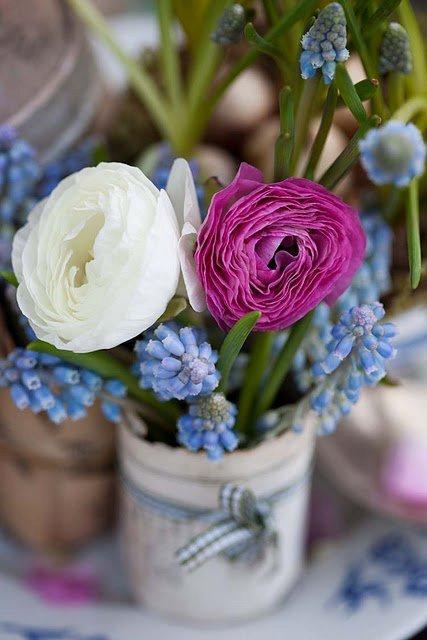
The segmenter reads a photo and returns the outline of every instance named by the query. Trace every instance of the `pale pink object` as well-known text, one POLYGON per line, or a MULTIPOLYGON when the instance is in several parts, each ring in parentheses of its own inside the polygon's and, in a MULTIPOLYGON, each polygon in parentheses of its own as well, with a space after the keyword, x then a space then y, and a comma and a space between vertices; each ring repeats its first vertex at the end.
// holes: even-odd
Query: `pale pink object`
POLYGON ((63 605, 72 605, 89 603, 97 600, 99 596, 99 588, 98 581, 92 569, 86 566, 65 568, 59 569, 39 566, 32 569, 26 579, 26 585, 42 599, 52 604, 63 605))
POLYGON ((387 452, 380 475, 380 485, 383 492, 391 500, 413 506, 422 507, 427 507, 427 445, 416 441, 406 440, 397 443, 387 452))

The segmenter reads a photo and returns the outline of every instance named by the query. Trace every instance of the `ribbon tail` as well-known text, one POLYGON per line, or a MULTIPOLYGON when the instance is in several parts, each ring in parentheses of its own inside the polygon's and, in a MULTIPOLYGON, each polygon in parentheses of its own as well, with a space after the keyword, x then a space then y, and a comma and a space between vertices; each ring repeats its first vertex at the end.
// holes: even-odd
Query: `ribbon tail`
POLYGON ((248 541, 252 538, 253 532, 246 527, 239 526, 234 520, 228 520, 213 527, 207 531, 193 538, 189 544, 178 550, 177 555, 178 562, 189 572, 193 571, 210 559, 216 556, 230 548, 248 541))

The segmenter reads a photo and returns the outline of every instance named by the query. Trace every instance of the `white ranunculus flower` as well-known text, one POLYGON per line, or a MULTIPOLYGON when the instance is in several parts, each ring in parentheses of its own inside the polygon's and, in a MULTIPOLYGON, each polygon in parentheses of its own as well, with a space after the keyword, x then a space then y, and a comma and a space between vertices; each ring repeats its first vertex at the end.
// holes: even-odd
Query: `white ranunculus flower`
POLYGON ((197 312, 203 312, 206 308, 206 296, 198 277, 193 256, 196 242, 197 234, 202 222, 193 176, 188 162, 180 157, 174 161, 167 183, 166 190, 172 202, 176 215, 180 233, 180 237, 178 251, 182 275, 178 290, 179 294, 187 297, 193 309, 197 312))
POLYGON ((84 169, 64 179, 48 198, 38 204, 30 215, 27 224, 15 235, 12 258, 13 267, 19 283, 17 295, 20 308, 27 317, 38 338, 60 348, 80 353, 113 347, 134 337, 152 325, 161 315, 178 287, 180 270, 178 252, 179 233, 176 216, 169 197, 164 190, 159 191, 140 169, 117 163, 102 163, 96 167, 84 169))

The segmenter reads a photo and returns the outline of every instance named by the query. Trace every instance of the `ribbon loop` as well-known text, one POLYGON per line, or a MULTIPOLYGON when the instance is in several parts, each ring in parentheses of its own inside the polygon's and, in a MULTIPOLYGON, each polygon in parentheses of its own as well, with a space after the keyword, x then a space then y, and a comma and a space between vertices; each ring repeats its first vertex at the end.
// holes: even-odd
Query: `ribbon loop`
POLYGON ((190 540, 188 544, 177 551, 177 559, 180 565, 191 571, 195 569, 211 558, 225 552, 230 558, 247 557, 256 549, 258 554, 266 545, 275 541, 276 537, 274 530, 271 508, 268 502, 257 499, 255 495, 251 490, 239 485, 226 484, 220 489, 219 500, 220 509, 226 515, 223 520, 190 540))

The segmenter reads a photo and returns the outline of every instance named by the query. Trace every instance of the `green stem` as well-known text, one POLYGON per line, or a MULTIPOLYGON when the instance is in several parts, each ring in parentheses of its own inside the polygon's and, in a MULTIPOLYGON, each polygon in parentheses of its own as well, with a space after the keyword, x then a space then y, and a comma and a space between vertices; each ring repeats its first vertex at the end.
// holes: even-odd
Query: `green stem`
MULTIPOLYGON (((270 29, 265 36, 265 40, 269 41, 273 41, 282 35, 299 21, 304 18, 306 14, 312 11, 318 0, 301 0, 278 21, 275 26, 270 29)), ((256 60, 260 53, 259 51, 253 49, 239 59, 229 72, 217 85, 211 96, 210 101, 212 105, 215 105, 228 87, 241 72, 256 60)))
POLYGON ((183 99, 182 82, 178 50, 173 40, 173 17, 172 0, 160 0, 156 3, 161 42, 161 46, 160 50, 163 74, 166 89, 169 94, 170 100, 176 113, 181 108, 183 99))
POLYGON ((90 0, 66 0, 83 21, 115 55, 127 72, 131 84, 135 92, 144 104, 161 132, 167 138, 174 144, 176 127, 170 112, 153 81, 140 65, 126 54, 116 40, 102 15, 93 5, 90 0))
POLYGON ((295 172, 303 146, 306 141, 311 119, 311 114, 313 110, 317 91, 319 84, 320 78, 319 75, 304 81, 302 90, 296 111, 295 126, 295 138, 291 164, 291 172, 295 172))
POLYGON ((318 181, 330 191, 341 181, 356 162, 359 156, 359 142, 364 136, 369 129, 380 124, 381 120, 378 115, 373 115, 364 122, 359 128, 347 146, 334 162, 318 181))
POLYGON ((420 112, 424 112, 427 108, 427 97, 420 96, 416 96, 411 98, 392 114, 392 119, 400 120, 403 122, 408 122, 416 115, 420 112))
POLYGON ((390 224, 394 221, 398 213, 399 213, 402 194, 402 190, 395 186, 389 187, 388 193, 385 197, 384 202, 382 206, 382 210, 384 219, 390 224))
POLYGON ((271 406, 292 365, 293 360, 300 345, 310 326, 314 312, 313 310, 292 326, 287 340, 270 372, 264 385, 262 393, 259 397, 253 413, 255 419, 266 412, 271 406))
POLYGON ((418 180, 414 179, 408 188, 406 219, 406 228, 408 255, 410 270, 410 281, 412 289, 416 289, 418 287, 421 277, 422 262, 421 255, 419 216, 419 195, 418 180))
POLYGON ((409 0, 402 0, 397 10, 400 21, 406 30, 408 34, 411 47, 413 62, 413 70, 407 79, 412 94, 423 93, 427 93, 427 62, 425 52, 424 38, 419 26, 419 23, 414 13, 409 0))
POLYGON ((314 175, 331 127, 337 102, 338 92, 334 85, 330 85, 327 95, 323 111, 320 125, 313 143, 311 152, 304 174, 308 178, 313 179, 314 175))
MULTIPOLYGON (((358 52, 366 72, 367 77, 371 79, 377 76, 377 69, 363 35, 357 19, 351 4, 350 0, 340 0, 345 12, 347 21, 347 25, 353 41, 354 45, 358 52)), ((381 116, 383 116, 385 112, 385 108, 381 92, 377 91, 372 98, 373 110, 381 116)))
POLYGON ((263 4, 265 13, 269 24, 273 26, 277 21, 279 17, 279 15, 274 0, 263 0, 263 4))
POLYGON ((205 15, 203 25, 203 33, 200 38, 188 75, 188 106, 184 125, 178 133, 178 151, 179 155, 188 156, 199 140, 212 112, 212 107, 206 100, 207 93, 215 75, 218 66, 223 57, 223 49, 211 40, 211 35, 219 19, 228 3, 228 0, 218 0, 210 3, 205 15))
POLYGON ((389 74, 387 86, 388 92, 388 101, 391 112, 397 111, 400 105, 404 104, 404 77, 402 73, 394 72, 389 74))
POLYGON ((238 410, 236 427, 237 431, 243 432, 248 435, 248 426, 250 422, 251 412, 254 403, 260 392, 260 383, 265 371, 271 351, 271 348, 274 337, 274 333, 270 332, 265 332, 254 335, 253 340, 253 344, 243 386, 239 396, 238 410))
POLYGON ((280 113, 280 133, 275 145, 274 162, 274 180, 279 181, 284 179, 290 175, 290 163, 292 155, 294 143, 294 105, 291 87, 284 87, 281 92, 279 97, 280 113))

